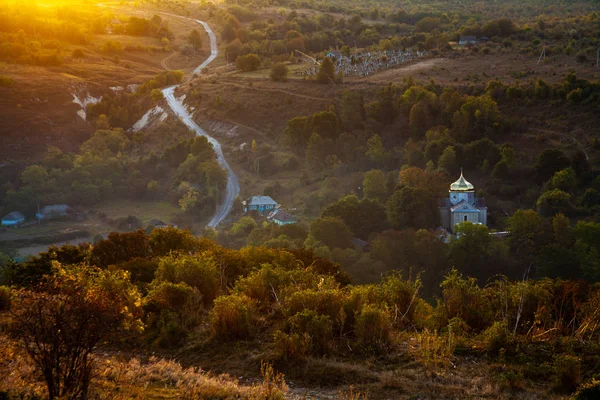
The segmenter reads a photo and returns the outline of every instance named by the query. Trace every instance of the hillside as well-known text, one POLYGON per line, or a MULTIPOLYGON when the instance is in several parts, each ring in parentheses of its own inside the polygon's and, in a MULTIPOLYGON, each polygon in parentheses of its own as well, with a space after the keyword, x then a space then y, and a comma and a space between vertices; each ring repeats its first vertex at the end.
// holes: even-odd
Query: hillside
POLYGON ((595 60, 600 45, 600 16, 592 0, 383 1, 376 5, 359 1, 316 0, 311 2, 251 0, 232 2, 129 1, 109 2, 55 0, 28 4, 10 1, 0 9, 0 398, 147 399, 407 399, 468 398, 595 399, 599 390, 600 178, 600 69, 595 60))

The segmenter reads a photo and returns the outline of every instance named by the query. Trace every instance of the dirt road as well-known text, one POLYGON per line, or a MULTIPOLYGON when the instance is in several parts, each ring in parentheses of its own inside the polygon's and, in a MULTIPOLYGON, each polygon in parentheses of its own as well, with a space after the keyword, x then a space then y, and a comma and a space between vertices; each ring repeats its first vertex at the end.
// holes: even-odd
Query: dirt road
MULTIPOLYGON (((175 97, 174 93, 177 86, 173 86, 163 90, 164 96, 169 106, 182 122, 196 133, 196 135, 206 137, 213 146, 216 153, 218 162, 226 171, 228 176, 226 192, 221 205, 218 208, 214 216, 208 224, 209 227, 215 227, 227 217, 231 210, 234 202, 240 191, 239 180, 225 159, 222 150, 220 142, 208 134, 194 122, 186 107, 180 100, 175 97)), ((171 14, 163 13, 172 16, 191 20, 196 22, 203 26, 207 33, 210 39, 211 55, 199 66, 193 72, 198 74, 216 58, 218 54, 217 42, 215 34, 205 22, 171 14)))

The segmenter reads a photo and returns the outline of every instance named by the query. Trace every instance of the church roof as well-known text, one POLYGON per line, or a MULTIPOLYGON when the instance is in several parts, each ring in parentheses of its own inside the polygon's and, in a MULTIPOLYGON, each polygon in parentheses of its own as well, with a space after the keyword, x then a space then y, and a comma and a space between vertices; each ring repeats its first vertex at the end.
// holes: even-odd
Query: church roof
POLYGON ((466 201, 465 200, 461 200, 460 202, 450 208, 451 212, 479 212, 478 208, 470 204, 466 201))
POLYGON ((455 182, 450 185, 450 191, 470 191, 474 190, 474 186, 466 180, 463 176, 463 174, 461 170, 461 174, 459 179, 455 182))

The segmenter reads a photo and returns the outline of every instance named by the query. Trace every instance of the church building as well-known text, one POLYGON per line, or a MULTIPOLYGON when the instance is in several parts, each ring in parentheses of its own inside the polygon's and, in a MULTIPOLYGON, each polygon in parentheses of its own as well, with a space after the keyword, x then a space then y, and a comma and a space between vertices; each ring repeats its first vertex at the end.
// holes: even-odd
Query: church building
POLYGON ((482 198, 475 197, 474 186, 465 179, 461 170, 460 178, 455 182, 450 185, 449 197, 440 201, 440 208, 441 226, 450 232, 454 232, 454 226, 462 222, 468 221, 477 224, 487 225, 487 208, 482 198))

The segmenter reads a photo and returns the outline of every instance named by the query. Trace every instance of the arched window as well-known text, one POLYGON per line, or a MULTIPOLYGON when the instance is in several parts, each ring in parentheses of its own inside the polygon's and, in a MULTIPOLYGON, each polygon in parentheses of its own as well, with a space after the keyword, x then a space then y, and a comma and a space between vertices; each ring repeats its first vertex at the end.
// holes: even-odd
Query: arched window
POLYGON ((464 220, 465 222, 468 221, 468 218, 466 214, 464 217, 464 220))

